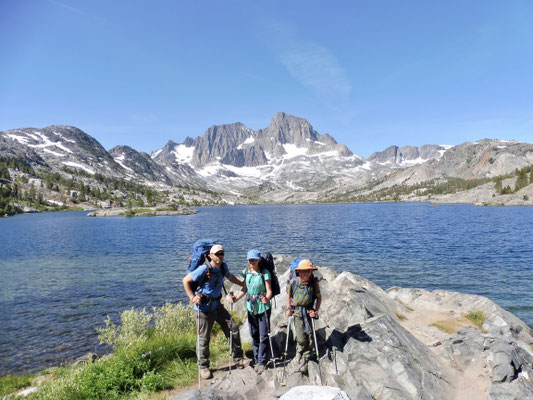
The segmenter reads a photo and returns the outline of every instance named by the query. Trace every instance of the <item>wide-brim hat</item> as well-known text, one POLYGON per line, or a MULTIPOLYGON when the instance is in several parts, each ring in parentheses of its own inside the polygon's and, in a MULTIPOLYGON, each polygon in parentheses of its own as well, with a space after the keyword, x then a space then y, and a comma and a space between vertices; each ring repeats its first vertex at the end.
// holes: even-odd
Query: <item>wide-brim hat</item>
POLYGON ((305 259, 303 260, 302 260, 294 270, 300 271, 307 270, 317 270, 318 268, 314 266, 310 260, 305 259))

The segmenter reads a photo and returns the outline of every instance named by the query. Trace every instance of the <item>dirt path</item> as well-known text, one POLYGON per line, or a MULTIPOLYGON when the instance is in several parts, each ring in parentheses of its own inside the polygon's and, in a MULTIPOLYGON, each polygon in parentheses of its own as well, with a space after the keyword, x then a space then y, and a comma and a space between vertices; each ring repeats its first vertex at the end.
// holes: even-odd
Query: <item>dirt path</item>
POLYGON ((446 375, 450 377, 450 382, 455 391, 454 400, 483 400, 487 397, 490 383, 489 369, 485 359, 475 359, 463 370, 449 361, 447 362, 445 357, 441 357, 443 350, 443 343, 451 337, 454 332, 464 327, 475 326, 472 322, 465 318, 463 314, 453 310, 446 304, 439 306, 433 304, 431 308, 418 307, 414 308, 408 305, 406 314, 401 316, 400 321, 401 325, 424 344, 442 360, 446 368, 446 375), (451 333, 445 332, 447 328, 451 333))

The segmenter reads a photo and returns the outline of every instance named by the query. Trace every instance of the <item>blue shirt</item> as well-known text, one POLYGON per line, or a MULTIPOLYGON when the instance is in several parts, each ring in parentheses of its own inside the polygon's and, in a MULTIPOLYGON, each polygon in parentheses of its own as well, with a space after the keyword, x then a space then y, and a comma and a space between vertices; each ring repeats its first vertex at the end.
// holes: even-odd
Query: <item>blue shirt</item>
MULTIPOLYGON (((202 293, 212 299, 220 297, 224 283, 224 277, 228 277, 230 276, 227 264, 223 262, 220 268, 211 267, 211 278, 204 277, 207 271, 207 265, 203 264, 193 271, 190 274, 194 282, 198 282, 204 279, 205 281, 202 286, 197 289, 197 291, 202 293)), ((202 304, 199 306, 195 304, 193 310, 198 311, 207 312, 216 310, 220 304, 220 300, 211 300, 211 302, 202 304)))

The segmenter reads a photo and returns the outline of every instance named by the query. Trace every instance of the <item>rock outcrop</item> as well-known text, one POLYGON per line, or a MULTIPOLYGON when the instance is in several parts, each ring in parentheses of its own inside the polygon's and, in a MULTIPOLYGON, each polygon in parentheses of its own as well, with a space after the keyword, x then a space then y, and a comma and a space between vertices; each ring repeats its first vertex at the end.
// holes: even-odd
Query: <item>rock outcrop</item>
MULTIPOLYGON (((323 301, 319 318, 315 324, 320 357, 318 363, 309 362, 307 375, 295 371, 289 362, 286 366, 282 356, 285 347, 287 330, 283 295, 277 297, 271 320, 271 335, 277 363, 258 376, 251 367, 217 373, 211 383, 204 382, 205 388, 180 394, 174 399, 270 399, 280 397, 284 399, 314 398, 387 400, 392 399, 437 399, 442 400, 475 399, 533 399, 533 329, 513 315, 484 297, 437 290, 392 288, 386 291, 360 276, 346 272, 338 273, 328 267, 319 268, 323 301), (474 312, 486 316, 480 328, 465 317, 474 312)), ((283 294, 289 259, 277 255, 276 263, 283 294)), ((244 341, 249 340, 248 327, 246 322, 240 330, 244 341)), ((288 362, 293 357, 295 345, 290 339, 288 362)), ((244 312, 244 301, 236 305, 235 312, 244 312)))
POLYGON ((123 207, 110 208, 97 210, 86 214, 90 217, 133 217, 162 216, 170 216, 197 214, 197 211, 193 208, 183 205, 173 209, 169 209, 152 207, 134 210, 127 209, 123 207))

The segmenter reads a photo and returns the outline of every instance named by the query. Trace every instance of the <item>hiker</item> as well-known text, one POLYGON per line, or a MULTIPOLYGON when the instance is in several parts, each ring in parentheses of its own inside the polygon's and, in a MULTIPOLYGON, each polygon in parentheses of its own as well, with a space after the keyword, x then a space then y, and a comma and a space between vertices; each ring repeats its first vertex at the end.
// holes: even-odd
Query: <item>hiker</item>
POLYGON ((319 269, 314 267, 310 260, 305 259, 299 262, 298 266, 294 269, 297 274, 297 278, 289 283, 287 294, 287 305, 286 317, 294 316, 294 326, 297 343, 297 353, 294 362, 298 369, 305 372, 308 362, 312 357, 313 348, 312 343, 313 337, 312 324, 310 318, 317 318, 319 309, 321 304, 321 296, 318 281, 313 275, 313 271, 319 269))
POLYGON ((252 338, 254 361, 254 367, 257 373, 262 373, 265 369, 269 358, 268 353, 269 335, 271 306, 270 301, 273 295, 272 289, 270 272, 266 269, 260 269, 261 252, 254 249, 247 252, 248 266, 243 270, 241 274, 244 279, 244 285, 238 295, 234 297, 234 301, 237 301, 246 295, 246 300, 247 313, 250 335, 252 338))
POLYGON ((211 330, 215 321, 219 324, 226 337, 230 338, 230 328, 233 337, 231 350, 234 358, 234 365, 242 369, 245 365, 238 327, 236 323, 232 322, 232 317, 220 302, 225 277, 232 283, 242 286, 242 282, 229 272, 228 266, 224 261, 224 247, 218 244, 211 247, 209 256, 204 264, 186 275, 183 280, 183 284, 190 301, 194 303, 194 310, 199 314, 199 340, 198 361, 201 379, 209 379, 213 377, 209 367, 209 347, 211 330), (196 293, 192 289, 194 283, 200 283, 196 293))

